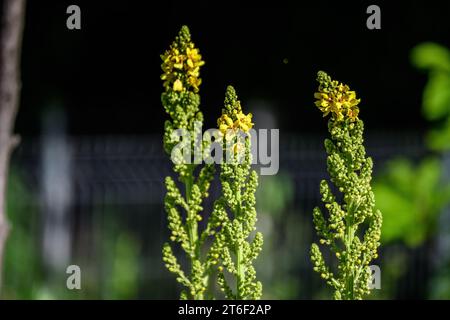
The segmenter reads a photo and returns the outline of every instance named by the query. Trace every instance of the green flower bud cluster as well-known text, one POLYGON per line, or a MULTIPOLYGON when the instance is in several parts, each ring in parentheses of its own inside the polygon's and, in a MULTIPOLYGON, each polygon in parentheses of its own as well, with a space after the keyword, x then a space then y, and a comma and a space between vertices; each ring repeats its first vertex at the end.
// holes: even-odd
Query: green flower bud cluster
MULTIPOLYGON (((167 242, 163 248, 163 259, 168 270, 176 275, 178 282, 185 286, 187 290, 182 292, 181 298, 192 299, 205 299, 212 265, 207 254, 202 255, 206 238, 213 233, 210 222, 203 232, 199 232, 199 223, 202 219, 202 202, 208 196, 208 192, 215 168, 211 165, 205 165, 199 170, 195 170, 198 165, 175 160, 174 172, 178 174, 179 185, 171 176, 166 178, 165 183, 167 191, 165 199, 165 209, 167 213, 168 225, 171 232, 170 237, 171 241, 180 245, 190 262, 190 272, 183 271, 174 254, 171 246, 167 242), (179 188, 184 186, 184 192, 179 188)), ((170 155, 173 147, 179 142, 172 134, 174 130, 181 129, 185 130, 193 136, 198 133, 194 122, 203 122, 203 115, 199 109, 200 97, 198 93, 201 80, 199 76, 199 69, 204 64, 198 51, 192 42, 188 28, 184 26, 167 52, 161 56, 163 62, 162 67, 163 73, 161 78, 164 82, 165 90, 162 94, 161 100, 165 110, 171 119, 165 122, 164 143, 165 151, 170 155)), ((193 141, 190 147, 193 155, 196 149, 193 141)))
MULTIPOLYGON (((327 160, 327 168, 330 176, 330 180, 336 188, 342 201, 338 201, 327 181, 323 180, 320 185, 320 191, 325 208, 329 213, 325 216, 320 208, 316 207, 313 211, 313 220, 319 240, 320 245, 328 246, 337 261, 337 270, 333 271, 327 266, 318 244, 313 243, 311 249, 311 259, 315 270, 335 290, 334 299, 362 299, 364 295, 370 293, 369 284, 371 277, 369 266, 371 261, 377 258, 377 250, 380 244, 382 216, 380 211, 375 209, 375 198, 370 186, 373 163, 371 158, 366 156, 363 140, 364 122, 350 114, 339 118, 332 116, 328 122, 328 128, 331 138, 325 140, 325 148, 328 155, 327 160)), ((321 88, 331 88, 333 83, 330 77, 323 72, 319 72, 318 79, 321 88)))
MULTIPOLYGON (((249 133, 247 133, 244 144, 224 142, 224 151, 231 149, 231 160, 222 162, 220 176, 222 191, 222 196, 216 201, 212 215, 217 224, 222 226, 216 236, 210 254, 211 260, 218 265, 218 282, 227 299, 249 299, 253 300, 262 298, 262 283, 256 280, 256 272, 252 263, 257 257, 262 249, 263 241, 262 233, 254 232, 257 219, 255 194, 258 183, 257 173, 251 169, 251 150, 249 133)), ((231 118, 242 111, 234 87, 228 86, 226 93, 222 118, 226 116, 231 118)), ((226 139, 231 139, 228 131, 226 139)), ((233 138, 238 138, 236 133, 233 138)))

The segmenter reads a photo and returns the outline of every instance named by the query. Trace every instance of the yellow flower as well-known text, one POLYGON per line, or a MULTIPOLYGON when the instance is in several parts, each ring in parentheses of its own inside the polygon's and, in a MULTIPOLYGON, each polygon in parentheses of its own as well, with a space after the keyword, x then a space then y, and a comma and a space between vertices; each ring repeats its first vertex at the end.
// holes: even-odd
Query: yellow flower
POLYGON ((218 119, 219 130, 224 134, 230 129, 234 131, 241 130, 247 132, 253 127, 253 123, 251 122, 252 118, 252 114, 250 113, 246 115, 240 111, 232 110, 235 111, 231 116, 224 114, 218 119))
POLYGON ((224 116, 223 114, 223 119, 226 124, 231 127, 232 125, 233 127, 233 123, 232 119, 225 114, 224 116))
POLYGON ((251 121, 252 119, 252 114, 250 113, 247 115, 243 114, 241 110, 240 112, 236 114, 236 119, 234 123, 234 127, 238 128, 244 131, 245 132, 247 132, 252 128, 253 124, 251 121))
POLYGON ((204 64, 204 61, 201 60, 202 56, 199 53, 198 49, 194 48, 193 49, 193 45, 192 48, 187 47, 186 52, 187 58, 189 62, 192 66, 193 69, 194 65, 198 65, 200 66, 204 64))
POLYGON ((219 129, 223 135, 224 134, 225 134, 228 129, 228 126, 225 124, 221 124, 219 125, 219 129))
POLYGON ((182 82, 178 79, 173 83, 173 90, 176 91, 181 91, 183 90, 183 86, 182 82))
POLYGON ((200 67, 204 65, 204 61, 201 60, 201 56, 198 49, 194 45, 192 42, 183 40, 183 42, 179 36, 165 54, 161 56, 162 61, 163 61, 161 66, 163 73, 160 79, 164 81, 163 86, 168 90, 180 91, 192 89, 196 94, 199 90, 199 87, 201 83, 200 74, 200 67))
POLYGON ((201 83, 201 79, 199 78, 193 77, 189 77, 189 84, 193 87, 195 92, 198 92, 199 91, 199 87, 201 83))
POLYGON ((323 72, 319 73, 318 80, 320 84, 318 92, 314 93, 314 98, 317 99, 314 104, 324 113, 324 117, 331 113, 333 118, 338 121, 341 121, 347 118, 352 122, 358 119, 359 110, 358 105, 361 100, 356 98, 356 91, 350 91, 349 86, 332 79, 323 72))
POLYGON ((358 118, 359 110, 358 108, 349 108, 347 112, 347 117, 352 121, 354 121, 358 118))

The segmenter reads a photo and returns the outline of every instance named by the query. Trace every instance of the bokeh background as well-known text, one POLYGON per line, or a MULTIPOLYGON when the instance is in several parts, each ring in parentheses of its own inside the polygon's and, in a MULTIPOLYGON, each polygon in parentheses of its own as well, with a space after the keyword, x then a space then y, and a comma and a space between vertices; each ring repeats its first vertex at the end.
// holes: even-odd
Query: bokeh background
MULTIPOLYGON (((132 1, 28 1, 23 43, 21 104, 16 123, 16 132, 21 135, 21 143, 13 154, 8 191, 8 216, 13 228, 7 243, 2 297, 9 299, 178 299, 179 288, 173 276, 166 271, 161 260, 161 245, 168 237, 163 201, 164 191, 163 178, 171 173, 170 161, 162 150, 162 136, 165 114, 160 102, 160 54, 169 46, 181 25, 187 24, 207 64, 202 70, 201 107, 206 117, 205 127, 214 127, 220 112, 226 85, 234 84, 246 110, 253 112, 257 128, 280 128, 280 172, 274 176, 262 176, 257 196, 258 226, 265 236, 264 249, 255 266, 264 286, 264 299, 314 299, 331 297, 330 291, 312 270, 308 251, 313 238, 312 208, 320 203, 319 181, 327 176, 323 139, 327 136, 326 123, 313 104, 316 71, 324 70, 354 88, 361 98, 361 117, 365 123, 367 152, 375 161, 374 184, 377 204, 384 214, 381 254, 376 263, 382 268, 381 290, 375 290, 372 299, 450 299, 450 42, 449 1, 375 1, 381 8, 382 30, 368 30, 366 8, 373 2, 315 1, 240 2, 132 1), (82 271, 82 291, 69 291, 66 287, 66 266, 78 264, 82 271), (82 30, 68 30, 66 9, 69 4, 79 4, 82 15, 82 30)), ((213 184, 211 200, 221 191, 213 184)))

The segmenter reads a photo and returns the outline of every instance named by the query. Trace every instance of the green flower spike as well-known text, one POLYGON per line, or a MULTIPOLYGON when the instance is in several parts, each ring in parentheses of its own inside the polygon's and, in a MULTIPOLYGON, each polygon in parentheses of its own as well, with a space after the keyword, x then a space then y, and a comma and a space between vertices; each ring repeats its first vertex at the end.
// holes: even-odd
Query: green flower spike
POLYGON ((218 258, 218 282, 227 299, 260 299, 262 294, 262 284, 256 280, 256 272, 252 264, 262 249, 263 239, 262 234, 258 232, 253 235, 257 218, 255 206, 255 194, 258 182, 257 173, 251 169, 251 153, 249 131, 252 127, 251 114, 243 115, 235 90, 230 86, 226 90, 225 105, 222 111, 222 115, 218 120, 219 127, 227 137, 224 141, 225 152, 232 152, 229 161, 222 161, 220 176, 222 188, 222 196, 215 203, 213 214, 214 219, 222 226, 220 231, 217 235, 210 252, 210 256, 218 258), (240 131, 246 133, 245 142, 234 141, 240 131), (224 128, 225 124, 229 128, 224 128))
MULTIPOLYGON (((164 244, 163 251, 163 259, 168 270, 177 276, 177 281, 188 289, 182 292, 181 298, 192 299, 203 299, 207 297, 205 293, 208 287, 212 264, 207 257, 202 257, 202 248, 207 237, 213 233, 209 227, 200 234, 199 229, 199 222, 202 218, 202 202, 208 195, 209 186, 214 174, 214 166, 205 164, 196 175, 195 170, 198 165, 181 161, 174 165, 174 170, 178 175, 178 179, 185 192, 181 191, 177 183, 170 177, 166 177, 165 181, 167 192, 165 199, 165 208, 168 215, 168 226, 171 232, 170 240, 175 243, 179 243, 190 261, 190 269, 188 273, 184 272, 168 243, 164 244)), ((165 110, 171 119, 165 122, 164 147, 169 156, 173 148, 179 142, 171 135, 176 129, 185 129, 193 136, 198 133, 194 122, 203 123, 203 114, 199 111, 200 98, 198 94, 200 83, 200 67, 204 64, 198 50, 191 41, 189 29, 184 25, 169 50, 161 56, 163 73, 161 77, 165 90, 162 94, 161 100, 165 110)), ((192 141, 191 154, 196 150, 192 141)))
POLYGON ((350 91, 348 86, 334 81, 324 72, 319 71, 318 75, 319 89, 315 95, 317 107, 326 115, 331 114, 328 124, 328 129, 332 139, 325 139, 325 147, 328 155, 327 164, 330 179, 339 193, 338 198, 334 195, 328 182, 323 180, 320 185, 322 200, 328 213, 326 217, 317 206, 313 212, 313 220, 317 233, 320 238, 320 244, 328 247, 337 259, 337 269, 334 274, 326 264, 318 244, 313 243, 311 249, 311 259, 315 270, 335 291, 334 298, 347 300, 360 299, 365 295, 370 293, 371 274, 369 265, 372 260, 377 258, 377 249, 380 243, 382 216, 380 211, 375 209, 375 198, 370 186, 373 164, 372 159, 366 156, 363 141, 363 121, 358 118, 359 110, 357 106, 360 101, 354 91, 350 91))

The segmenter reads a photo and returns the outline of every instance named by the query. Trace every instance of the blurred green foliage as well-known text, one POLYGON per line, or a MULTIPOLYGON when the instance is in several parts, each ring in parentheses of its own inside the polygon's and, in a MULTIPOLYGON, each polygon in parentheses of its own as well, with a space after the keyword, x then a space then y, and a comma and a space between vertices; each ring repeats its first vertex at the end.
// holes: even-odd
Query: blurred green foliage
POLYGON ((412 50, 411 59, 413 65, 422 70, 428 72, 428 80, 423 93, 422 110, 426 119, 433 122, 433 127, 427 135, 427 144, 432 150, 441 151, 450 150, 450 51, 446 48, 437 44, 428 42, 418 45, 412 50))
POLYGON ((387 164, 386 169, 376 180, 373 187, 379 208, 383 213, 384 217, 382 229, 382 243, 387 244, 399 240, 411 247, 415 247, 421 244, 434 233, 438 216, 444 207, 450 200, 450 185, 442 180, 442 168, 441 163, 438 159, 431 157, 416 165, 406 159, 395 159, 387 164))
POLYGON ((447 264, 447 267, 445 267, 441 270, 437 274, 433 279, 431 285, 433 289, 430 298, 433 299, 447 299, 447 301, 450 297, 450 268, 447 264))
POLYGON ((111 299, 132 299, 138 297, 139 281, 139 264, 140 245, 128 230, 123 230, 113 211, 107 210, 108 219, 106 225, 96 225, 96 228, 103 228, 101 244, 99 250, 102 263, 97 259, 86 259, 83 254, 84 250, 80 251, 83 256, 73 255, 72 263, 79 264, 82 270, 82 290, 67 290, 66 285, 67 275, 63 269, 56 272, 46 272, 41 256, 42 249, 40 246, 41 242, 39 208, 36 201, 28 189, 19 169, 13 166, 10 171, 7 197, 8 215, 12 228, 6 244, 2 297, 6 299, 90 299, 94 298, 111 299))
MULTIPOLYGON (((393 243, 402 244, 414 249, 425 245, 436 236, 440 216, 450 201, 450 182, 444 180, 444 168, 441 154, 450 150, 450 50, 438 44, 428 42, 417 45, 411 52, 411 62, 416 68, 426 71, 429 77, 423 92, 422 103, 422 113, 429 122, 431 127, 425 136, 426 145, 429 149, 429 155, 417 163, 409 159, 399 158, 389 161, 383 171, 375 180, 373 188, 379 208, 383 213, 382 242, 385 246, 393 243)), ((383 276, 387 285, 380 296, 387 298, 395 297, 395 290, 392 284, 397 282, 406 272, 406 267, 410 262, 402 249, 395 251, 395 261, 389 254, 381 260, 385 271, 383 276)), ((445 277, 445 270, 435 270, 436 274, 444 275, 437 280, 441 285, 437 285, 436 278, 430 282, 428 295, 433 298, 448 297, 448 278, 445 277)), ((432 261, 427 261, 429 267, 433 270, 432 261)))
POLYGON ((105 286, 103 291, 102 298, 107 299, 135 299, 138 295, 139 279, 139 268, 140 264, 139 257, 140 247, 138 242, 127 232, 117 233, 117 238, 109 237, 111 249, 105 252, 106 253, 110 252, 113 254, 105 260, 108 261, 111 266, 110 270, 105 271, 106 277, 104 280, 105 286))
POLYGON ((448 49, 436 43, 430 42, 426 42, 418 45, 412 50, 411 55, 411 61, 414 66, 419 69, 425 70, 429 70, 442 71, 450 72, 450 53, 448 49))
POLYGON ((266 180, 264 176, 260 178, 260 186, 257 191, 258 209, 262 211, 270 213, 271 216, 280 216, 292 200, 294 195, 294 188, 292 179, 290 179, 288 175, 282 172, 280 174, 269 177, 271 178, 266 180))
MULTIPOLYGON (((374 192, 384 216, 382 234, 382 242, 386 244, 396 241, 400 241, 412 247, 420 245, 429 237, 433 235, 439 215, 450 200, 450 184, 442 180, 443 174, 442 162, 439 153, 435 153, 417 164, 413 164, 410 160, 401 158, 390 161, 381 175, 374 182, 374 192)), ((427 42, 416 46, 411 53, 411 63, 419 69, 428 71, 429 78, 423 93, 422 110, 426 119, 431 121, 433 127, 427 135, 426 141, 429 148, 436 152, 442 152, 450 149, 450 51, 446 48, 434 43, 427 42)))
POLYGON ((291 177, 283 171, 274 176, 261 176, 259 185, 256 195, 257 199, 256 208, 259 216, 258 225, 259 230, 264 233, 265 239, 265 243, 259 259, 256 263, 256 268, 265 287, 263 299, 293 299, 298 298, 300 290, 300 283, 297 281, 299 261, 302 257, 297 254, 301 249, 303 242, 301 236, 306 228, 306 224, 301 221, 301 217, 295 209, 293 205, 294 189, 294 184, 291 177), (297 253, 293 254, 292 248, 295 248, 297 253))
POLYGON ((36 202, 32 197, 21 176, 19 170, 13 166, 11 166, 8 182, 7 203, 7 213, 11 227, 11 231, 7 240, 4 263, 3 286, 3 297, 7 299, 34 299, 39 288, 42 280, 42 271, 39 253, 39 242, 37 241, 38 213, 35 206, 31 204, 36 202))

